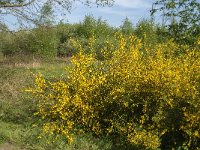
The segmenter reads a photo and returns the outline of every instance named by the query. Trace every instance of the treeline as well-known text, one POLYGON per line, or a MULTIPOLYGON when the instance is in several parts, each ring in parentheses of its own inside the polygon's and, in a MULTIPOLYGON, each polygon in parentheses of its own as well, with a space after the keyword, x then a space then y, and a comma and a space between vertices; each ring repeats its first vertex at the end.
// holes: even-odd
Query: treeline
MULTIPOLYGON (((100 49, 105 46, 109 42, 114 44, 114 35, 120 33, 126 36, 133 34, 150 46, 152 45, 152 47, 157 43, 161 43, 173 38, 173 37, 170 33, 166 27, 154 23, 154 21, 148 20, 143 20, 138 22, 136 26, 133 26, 132 22, 127 18, 124 19, 120 27, 113 27, 109 25, 106 21, 100 18, 96 19, 90 15, 85 17, 82 22, 74 24, 64 23, 60 23, 54 26, 42 26, 29 30, 22 30, 17 32, 13 34, 8 32, 1 31, 0 38, 0 52, 2 52, 4 56, 14 56, 18 55, 32 56, 35 58, 50 59, 58 57, 67 57, 71 56, 75 54, 80 50, 73 45, 72 39, 78 41, 82 45, 84 45, 84 49, 85 53, 90 53, 90 51, 87 51, 88 47, 88 42, 92 37, 95 41, 95 45, 93 45, 94 51, 99 59, 101 59, 103 54, 101 53, 100 49)), ((198 43, 196 38, 192 43, 193 44, 198 43)), ((181 44, 186 44, 184 43, 178 43, 181 44)))

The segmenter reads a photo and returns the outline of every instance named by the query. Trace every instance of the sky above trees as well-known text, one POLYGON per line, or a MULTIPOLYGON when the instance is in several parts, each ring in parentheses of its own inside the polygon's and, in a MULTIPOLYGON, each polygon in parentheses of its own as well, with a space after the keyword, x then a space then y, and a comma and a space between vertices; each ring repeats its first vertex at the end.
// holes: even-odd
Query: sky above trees
MULTIPOLYGON (((150 17, 150 11, 152 7, 153 2, 155 2, 155 0, 115 0, 114 6, 110 7, 106 6, 97 8, 96 4, 92 5, 92 3, 89 7, 79 2, 74 3, 70 13, 67 12, 61 15, 60 13, 56 13, 55 17, 55 22, 58 22, 57 23, 61 20, 66 23, 66 22, 71 23, 78 23, 83 20, 86 15, 92 15, 96 18, 97 18, 101 17, 102 19, 107 21, 110 25, 115 26, 119 26, 123 23, 122 22, 126 17, 136 26, 137 22, 143 19, 149 19, 150 17)), ((15 18, 10 16, 6 16, 7 23, 11 29, 16 30, 19 26, 20 25, 16 23, 16 19, 15 18)), ((158 15, 156 16, 155 17, 157 22, 161 21, 162 16, 158 15)), ((197 1, 200 2, 200 0, 197 1)))
POLYGON ((96 6, 92 6, 89 8, 86 6, 82 5, 79 3, 76 4, 72 10, 71 14, 66 14, 66 18, 65 21, 67 20, 70 22, 78 22, 83 19, 85 15, 92 14, 95 18, 102 17, 102 19, 107 20, 108 23, 113 26, 119 26, 122 24, 122 20, 127 17, 135 24, 140 20, 143 18, 149 18, 149 12, 152 6, 153 0, 116 0, 114 6, 110 7, 101 7, 97 9, 96 6))

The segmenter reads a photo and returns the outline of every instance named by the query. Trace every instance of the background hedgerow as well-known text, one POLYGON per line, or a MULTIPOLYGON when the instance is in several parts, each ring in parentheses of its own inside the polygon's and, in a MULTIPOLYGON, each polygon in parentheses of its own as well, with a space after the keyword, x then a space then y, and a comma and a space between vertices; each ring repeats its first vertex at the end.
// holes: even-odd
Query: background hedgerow
MULTIPOLYGON (((1 31, 0 38, 0 53, 2 53, 4 57, 16 57, 20 56, 23 61, 23 57, 27 57, 32 60, 37 59, 46 60, 58 58, 72 57, 70 56, 75 55, 80 51, 71 43, 71 39, 78 41, 82 46, 84 50, 84 53, 91 53, 96 52, 96 58, 100 60, 106 59, 102 52, 103 51, 107 50, 107 54, 110 50, 112 52, 116 45, 115 40, 115 34, 121 33, 125 36, 129 36, 134 33, 136 37, 142 40, 143 46, 143 53, 146 47, 151 47, 151 51, 153 51, 155 45, 159 43, 164 43, 170 40, 179 43, 178 46, 187 46, 187 42, 177 42, 177 37, 170 35, 169 29, 163 25, 156 24, 153 19, 149 20, 142 20, 137 23, 134 27, 132 23, 128 18, 124 19, 120 27, 113 27, 109 25, 106 21, 100 18, 96 19, 91 15, 87 15, 83 21, 79 23, 74 24, 64 23, 60 22, 60 23, 56 25, 46 26, 38 26, 33 29, 25 30, 18 31, 12 34, 7 32, 1 31), (93 48, 88 48, 90 41, 93 36, 95 37, 95 41, 93 44, 93 48), (104 47, 112 42, 113 46, 109 45, 110 49, 104 47)), ((195 35, 192 39, 191 47, 194 47, 198 45, 198 35, 195 35)), ((184 53, 187 48, 180 48, 179 54, 184 53)))
POLYGON ((1 38, 0 52, 2 52, 4 56, 10 57, 22 55, 23 56, 29 57, 31 56, 34 58, 51 59, 56 57, 57 53, 58 41, 55 30, 52 28, 53 29, 42 27, 41 27, 31 30, 24 31, 20 31, 14 34, 6 33, 1 38))
MULTIPOLYGON (((194 48, 185 46, 181 47, 172 41, 170 41, 152 46, 145 43, 133 35, 127 36, 120 34, 116 34, 114 42, 114 49, 111 53, 109 50, 110 46, 104 46, 104 57, 109 52, 109 59, 99 60, 95 58, 97 54, 93 51, 95 39, 89 40, 87 49, 92 52, 85 54, 84 46, 74 40, 71 41, 79 50, 78 54, 72 57, 71 64, 66 69, 66 75, 61 79, 50 80, 41 74, 36 77, 34 88, 28 90, 36 97, 38 107, 36 115, 40 117, 43 121, 40 125, 43 129, 44 133, 57 136, 61 135, 65 137, 70 144, 73 140, 73 134, 84 132, 92 132, 94 136, 101 137, 107 135, 118 141, 123 141, 129 148, 142 149, 160 149, 182 148, 195 149, 200 148, 200 92, 200 57, 198 47, 194 48), (185 52, 180 55, 175 54, 183 48, 185 52)), ((107 44, 113 44, 108 42, 107 44)))

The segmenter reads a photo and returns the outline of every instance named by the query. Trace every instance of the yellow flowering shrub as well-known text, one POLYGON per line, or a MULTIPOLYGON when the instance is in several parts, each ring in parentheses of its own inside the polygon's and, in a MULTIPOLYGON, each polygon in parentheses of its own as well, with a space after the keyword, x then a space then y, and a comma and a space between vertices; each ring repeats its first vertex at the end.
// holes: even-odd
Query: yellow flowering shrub
MULTIPOLYGON (((66 68, 67 76, 61 80, 50 81, 40 74, 36 77, 35 88, 29 90, 38 98, 38 110, 37 115, 41 117, 44 121, 43 128, 45 132, 49 134, 63 135, 67 138, 68 143, 72 142, 72 133, 75 131, 88 131, 97 136, 110 135, 118 135, 124 138, 126 143, 142 149, 155 149, 160 148, 167 149, 171 147, 185 146, 189 148, 195 148, 200 147, 200 98, 199 94, 200 90, 200 58, 199 52, 188 47, 187 52, 179 57, 174 54, 181 48, 171 41, 161 44, 156 44, 153 50, 148 47, 143 48, 144 44, 133 35, 126 37, 122 35, 116 35, 115 45, 115 49, 112 53, 112 56, 102 61, 96 59, 95 53, 88 54, 84 54, 82 46, 75 41, 72 42, 80 49, 79 53, 71 58, 71 64, 66 68)), ((101 49, 105 54, 109 51, 108 46, 101 49)), ((92 45, 95 40, 92 40, 89 46, 92 50, 92 45)))

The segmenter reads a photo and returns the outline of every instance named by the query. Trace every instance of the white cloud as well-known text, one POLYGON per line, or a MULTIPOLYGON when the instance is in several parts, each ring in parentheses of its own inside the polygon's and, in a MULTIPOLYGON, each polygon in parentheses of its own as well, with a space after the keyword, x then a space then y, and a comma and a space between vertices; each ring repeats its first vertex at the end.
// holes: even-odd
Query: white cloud
POLYGON ((150 8, 152 3, 152 0, 115 0, 115 4, 113 5, 116 5, 128 8, 150 8))

